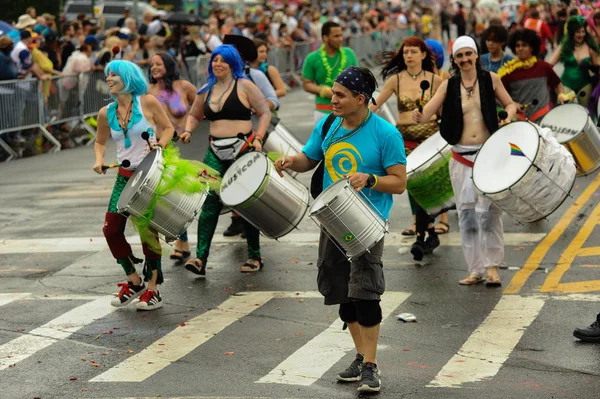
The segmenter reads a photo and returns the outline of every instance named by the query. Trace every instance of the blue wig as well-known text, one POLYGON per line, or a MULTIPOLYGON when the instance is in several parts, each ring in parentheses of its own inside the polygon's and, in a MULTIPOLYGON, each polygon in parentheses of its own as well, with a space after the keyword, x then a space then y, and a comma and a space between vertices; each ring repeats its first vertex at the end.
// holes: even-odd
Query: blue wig
POLYGON ((120 60, 113 60, 105 67, 105 75, 108 76, 110 72, 111 72, 119 76, 122 80, 125 87, 119 94, 130 93, 133 97, 148 93, 148 82, 140 67, 130 61, 120 60))
POLYGON ((244 74, 244 64, 240 55, 235 46, 225 44, 219 46, 212 52, 208 67, 209 76, 207 85, 197 93, 203 93, 211 89, 217 81, 217 79, 212 70, 212 62, 217 55, 220 55, 226 63, 230 66, 232 73, 234 79, 247 78, 244 74))
POLYGON ((427 46, 434 54, 436 58, 436 66, 439 70, 443 67, 445 59, 444 50, 442 44, 435 40, 431 39, 426 39, 425 42, 427 46))

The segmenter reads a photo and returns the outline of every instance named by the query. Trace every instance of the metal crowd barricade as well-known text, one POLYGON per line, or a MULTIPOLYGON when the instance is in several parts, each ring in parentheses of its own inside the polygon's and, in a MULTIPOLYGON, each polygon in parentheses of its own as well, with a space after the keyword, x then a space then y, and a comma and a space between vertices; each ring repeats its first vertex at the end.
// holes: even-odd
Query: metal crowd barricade
MULTIPOLYGON (((8 135, 29 129, 38 129, 53 145, 52 151, 58 151, 61 147, 60 142, 46 129, 46 125, 52 125, 76 120, 95 138, 96 123, 95 118, 101 108, 112 101, 110 96, 103 71, 94 71, 86 73, 57 77, 49 81, 42 82, 35 79, 0 81, 0 145, 9 155, 9 160, 19 156, 4 140, 8 135)), ((395 51, 406 35, 406 31, 396 30, 388 32, 358 35, 347 38, 344 43, 355 51, 360 62, 371 67, 377 65, 377 60, 383 51, 395 51)), ((272 47, 269 52, 269 63, 277 68, 287 84, 293 81, 302 86, 301 72, 305 58, 314 48, 313 44, 302 42, 293 44, 291 48, 272 47)), ((187 67, 182 67, 182 77, 189 80, 199 88, 208 82, 209 55, 204 55, 194 58, 186 58, 187 67)), ((87 145, 93 144, 94 140, 90 140, 87 145)))
MULTIPOLYGON (((95 137, 96 135, 96 122, 95 118, 102 107, 108 104, 112 101, 106 81, 106 77, 104 71, 94 71, 78 75, 80 80, 86 80, 87 82, 81 85, 80 119, 83 127, 95 137)), ((86 145, 91 145, 96 140, 90 140, 86 145)))
POLYGON ((61 147, 60 143, 48 132, 44 125, 45 121, 45 104, 43 94, 41 90, 41 82, 35 79, 20 79, 0 82, 0 146, 6 150, 9 155, 8 160, 15 158, 19 155, 3 140, 2 136, 12 133, 18 133, 24 130, 31 129, 39 129, 44 136, 53 144, 52 152, 59 151, 61 147))
POLYGON ((279 47, 271 47, 268 54, 268 61, 269 65, 273 65, 279 72, 281 76, 284 81, 288 81, 291 77, 292 73, 292 68, 290 62, 290 57, 289 53, 285 48, 279 47))
POLYGON ((196 58, 196 72, 197 76, 196 78, 197 84, 196 86, 199 90, 204 84, 208 83, 208 68, 210 60, 210 56, 206 55, 203 55, 196 58))
POLYGON ((181 72, 181 78, 190 82, 196 86, 200 85, 199 84, 198 80, 197 61, 197 57, 185 57, 180 68, 181 72))
POLYGON ((303 64, 306 57, 311 51, 311 43, 305 42, 293 44, 290 52, 290 56, 291 76, 293 80, 297 82, 301 87, 302 81, 301 77, 303 64))

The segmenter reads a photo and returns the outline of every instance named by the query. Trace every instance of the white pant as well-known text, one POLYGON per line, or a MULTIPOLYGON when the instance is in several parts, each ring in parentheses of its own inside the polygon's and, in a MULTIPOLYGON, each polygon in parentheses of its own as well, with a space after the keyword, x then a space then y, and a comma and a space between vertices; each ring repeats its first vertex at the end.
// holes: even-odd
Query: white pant
MULTIPOLYGON (((504 248, 502 216, 502 210, 475 191, 472 181, 472 169, 451 158, 449 169, 458 213, 462 247, 465 259, 468 266, 469 274, 484 276, 486 268, 501 265, 504 260, 504 248)), ((455 145, 456 152, 470 151, 474 148, 461 146, 458 150, 455 145)), ((473 162, 474 155, 464 157, 473 162)))
POLYGON ((315 124, 319 122, 322 119, 327 116, 328 116, 328 113, 324 113, 316 110, 314 112, 314 120, 315 124))

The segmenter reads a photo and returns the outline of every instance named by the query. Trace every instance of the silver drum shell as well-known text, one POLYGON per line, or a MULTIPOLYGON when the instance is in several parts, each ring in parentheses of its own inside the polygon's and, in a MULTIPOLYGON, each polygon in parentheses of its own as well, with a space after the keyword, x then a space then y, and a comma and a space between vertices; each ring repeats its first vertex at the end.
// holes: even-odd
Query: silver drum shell
MULTIPOLYGON (((176 239, 186 230, 189 225, 197 216, 207 196, 207 191, 191 194, 185 193, 179 190, 175 190, 158 198, 150 225, 155 231, 163 235, 166 241, 172 241, 176 239)), ((156 149, 147 155, 133 173, 122 193, 118 203, 118 211, 125 215, 132 215, 138 217, 142 217, 150 204, 164 173, 170 173, 164 168, 162 150, 156 149)))
POLYGON ((345 251, 348 258, 352 259, 366 253, 381 240, 388 231, 388 223, 367 204, 360 194, 356 192, 347 180, 343 179, 336 182, 321 193, 315 200, 311 206, 309 212, 310 217, 345 251))
MULTIPOLYGON (((305 186, 290 176, 282 178, 276 172, 272 162, 262 153, 252 152, 237 159, 223 176, 223 182, 227 182, 234 173, 252 157, 264 157, 267 163, 267 169, 260 186, 251 196, 241 203, 234 203, 221 197, 223 204, 234 210, 241 216, 269 238, 277 239, 291 232, 302 220, 307 210, 309 202, 309 192, 305 186)), ((230 185, 242 184, 239 179, 230 185)))

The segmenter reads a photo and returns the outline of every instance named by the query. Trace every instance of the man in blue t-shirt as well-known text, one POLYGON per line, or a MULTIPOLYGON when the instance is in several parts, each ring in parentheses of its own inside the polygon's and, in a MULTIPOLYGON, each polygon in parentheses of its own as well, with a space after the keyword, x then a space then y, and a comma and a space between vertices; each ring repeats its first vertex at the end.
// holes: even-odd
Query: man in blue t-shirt
MULTIPOLYGON (((393 203, 393 194, 401 194, 406 188, 406 159, 403 139, 396 128, 383 119, 369 111, 368 104, 377 85, 375 78, 367 68, 350 67, 343 71, 336 79, 332 89, 333 116, 320 120, 302 152, 294 156, 287 156, 276 161, 275 166, 281 176, 284 169, 305 172, 315 168, 320 161, 324 161, 323 191, 340 179, 347 179, 354 189, 363 193, 370 201, 376 213, 387 219, 393 203), (324 126, 328 126, 326 134, 322 136, 324 126)), ((337 379, 345 382, 359 381, 359 392, 379 392, 381 385, 376 356, 381 316, 380 297, 386 289, 382 266, 383 238, 365 254, 348 261, 347 257, 325 233, 321 232, 319 245, 317 285, 327 305, 339 304, 339 315, 349 329, 358 353, 349 368, 338 374, 337 379)))

